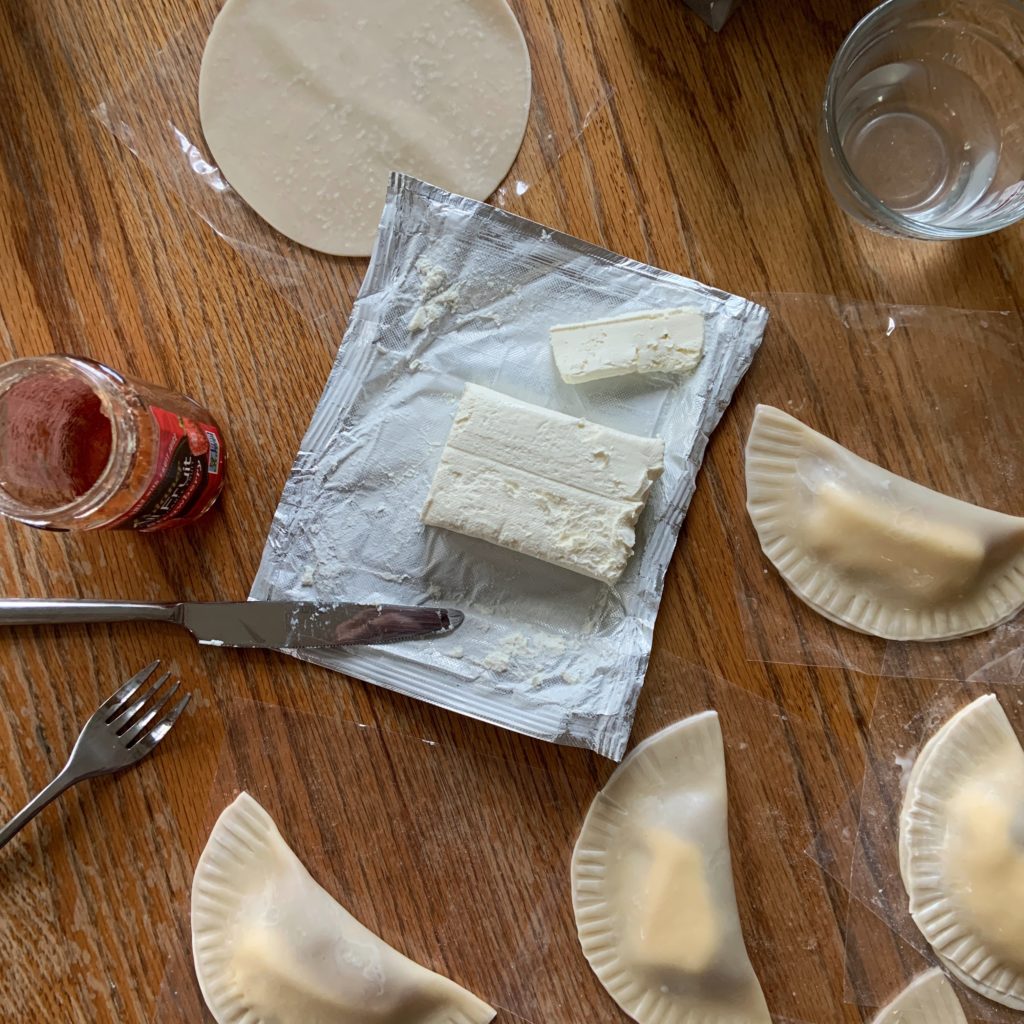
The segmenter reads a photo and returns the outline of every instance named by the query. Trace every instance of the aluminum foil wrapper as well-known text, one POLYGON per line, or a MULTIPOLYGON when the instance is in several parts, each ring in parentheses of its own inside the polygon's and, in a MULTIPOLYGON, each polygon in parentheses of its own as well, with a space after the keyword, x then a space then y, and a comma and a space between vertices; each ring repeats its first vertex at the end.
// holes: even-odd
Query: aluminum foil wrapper
POLYGON ((392 178, 375 249, 338 356, 282 495, 250 597, 257 600, 288 599, 446 605, 464 610, 467 621, 454 635, 440 639, 339 650, 305 650, 296 657, 540 739, 589 748, 616 760, 624 754, 648 660, 665 576, 710 435, 760 344, 768 311, 746 300, 606 251, 598 247, 397 173, 392 178), (638 526, 636 553, 615 588, 491 544, 422 525, 419 517, 464 385, 467 381, 637 434, 664 438, 667 463, 638 526), (705 357, 688 377, 631 376, 574 386, 563 384, 551 358, 548 327, 645 309, 696 306, 706 314, 705 357))

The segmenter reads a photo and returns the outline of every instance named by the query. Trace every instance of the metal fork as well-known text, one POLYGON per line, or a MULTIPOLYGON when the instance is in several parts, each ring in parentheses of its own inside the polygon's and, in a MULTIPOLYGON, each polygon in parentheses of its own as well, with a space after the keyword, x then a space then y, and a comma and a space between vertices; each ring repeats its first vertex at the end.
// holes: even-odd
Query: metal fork
POLYGON ((54 780, 48 785, 0 831, 0 849, 44 808, 72 786, 86 779, 115 772, 133 765, 146 757, 169 732, 190 700, 191 694, 186 694, 164 714, 165 709, 178 690, 180 683, 176 681, 154 701, 150 703, 171 676, 165 672, 139 696, 140 690, 161 662, 155 660, 130 679, 97 709, 85 724, 64 767, 54 780))

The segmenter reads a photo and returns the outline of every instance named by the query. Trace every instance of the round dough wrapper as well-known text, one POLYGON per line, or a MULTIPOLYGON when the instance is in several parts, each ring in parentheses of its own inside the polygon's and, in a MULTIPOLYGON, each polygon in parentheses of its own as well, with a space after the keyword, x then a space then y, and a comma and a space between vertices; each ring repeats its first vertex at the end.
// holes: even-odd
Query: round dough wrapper
POLYGON ((200 117, 207 143, 224 177, 261 217, 286 236, 306 246, 334 255, 365 256, 371 252, 391 170, 402 171, 472 199, 486 199, 505 177, 521 145, 529 111, 531 81, 529 56, 521 29, 505 0, 227 0, 215 22, 203 54, 199 86, 200 117))

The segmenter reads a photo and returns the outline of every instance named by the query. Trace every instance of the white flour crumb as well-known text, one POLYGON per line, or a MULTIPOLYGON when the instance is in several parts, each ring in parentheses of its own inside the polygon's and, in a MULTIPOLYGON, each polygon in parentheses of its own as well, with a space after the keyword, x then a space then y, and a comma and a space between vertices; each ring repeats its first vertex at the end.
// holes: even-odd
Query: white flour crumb
POLYGON ((457 308, 460 294, 458 287, 453 287, 438 294, 422 304, 417 308, 409 323, 409 330, 413 333, 425 330, 444 315, 457 308))
POLYGON ((535 638, 539 645, 546 651, 557 653, 564 653, 567 648, 566 640, 563 636, 547 634, 541 634, 535 638))
POLYGON ((416 261, 416 269, 421 278, 420 293, 421 297, 427 297, 444 289, 447 284, 448 278, 444 269, 429 262, 424 256, 416 261))
POLYGON ((905 757, 897 753, 894 757, 894 761, 900 772, 900 781, 901 791, 906 791, 909 780, 916 758, 916 751, 912 750, 905 757))
POLYGON ((414 333, 424 330, 447 313, 455 310, 459 306, 460 292, 458 285, 448 287, 448 276, 443 268, 431 264, 421 257, 415 265, 420 277, 420 305, 414 312, 409 322, 409 331, 414 333))
POLYGON ((448 656, 454 659, 462 659, 464 656, 464 648, 460 646, 452 648, 447 652, 448 656))
POLYGON ((314 568, 311 566, 307 566, 304 571, 301 580, 302 585, 307 586, 311 586, 314 584, 315 580, 314 568))
POLYGON ((512 633, 507 636, 500 642, 499 647, 506 656, 516 655, 522 656, 530 653, 530 639, 522 633, 512 633))
MULTIPOLYGON (((472 659, 477 664, 484 668, 497 673, 505 673, 514 665, 517 674, 529 687, 535 688, 543 684, 547 678, 558 671, 557 666, 568 647, 564 637, 546 633, 526 634, 519 631, 504 636, 481 660, 472 659)), ((574 684, 580 680, 575 674, 571 679, 563 679, 574 684)))
POLYGON ((570 685, 575 685, 580 682, 580 678, 578 674, 570 671, 567 671, 562 673, 561 677, 564 682, 570 685))
POLYGON ((503 673, 508 670, 510 661, 507 655, 493 651, 484 657, 481 663, 484 667, 497 673, 503 673))

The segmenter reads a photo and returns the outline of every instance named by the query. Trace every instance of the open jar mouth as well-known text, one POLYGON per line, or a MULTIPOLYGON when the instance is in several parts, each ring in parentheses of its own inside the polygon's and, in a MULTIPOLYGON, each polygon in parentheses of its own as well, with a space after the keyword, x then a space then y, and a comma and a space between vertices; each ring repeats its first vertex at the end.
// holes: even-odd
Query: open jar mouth
MULTIPOLYGON (((0 368, 0 450, 3 460, 0 470, 0 512, 30 525, 48 526, 53 519, 82 519, 97 510, 126 482, 138 443, 129 413, 129 403, 112 374, 89 360, 59 355, 14 360, 0 368), (43 487, 30 499, 27 494, 31 487, 15 487, 9 477, 9 447, 27 441, 60 456, 63 466, 57 471, 71 482, 81 452, 64 448, 63 431, 71 428, 60 419, 60 386, 62 381, 77 400, 98 399, 98 414, 109 426, 109 453, 99 472, 87 474, 91 482, 80 491, 65 498, 57 485, 52 486, 50 500, 45 500, 43 487), (23 415, 19 420, 11 394, 18 387, 28 387, 34 378, 39 378, 39 390, 26 396, 23 415), (46 390, 54 399, 50 418, 45 415, 46 390)), ((90 440, 86 431, 79 429, 78 443, 90 440)))
MULTIPOLYGON (((837 120, 837 109, 840 90, 848 71, 866 50, 886 32, 901 27, 894 21, 901 9, 924 6, 921 0, 885 0, 859 20, 846 37, 831 65, 821 112, 822 133, 847 188, 873 217, 893 232, 926 240, 951 240, 981 236, 1011 225, 1016 221, 990 217, 966 226, 932 224, 919 221, 892 208, 878 198, 864 183, 849 162, 841 140, 837 120)), ((1014 57, 1015 62, 1024 68, 1024 53, 975 24, 974 29, 989 42, 1014 57)), ((1020 0, 999 0, 1007 10, 1024 19, 1024 2, 1020 0)))

